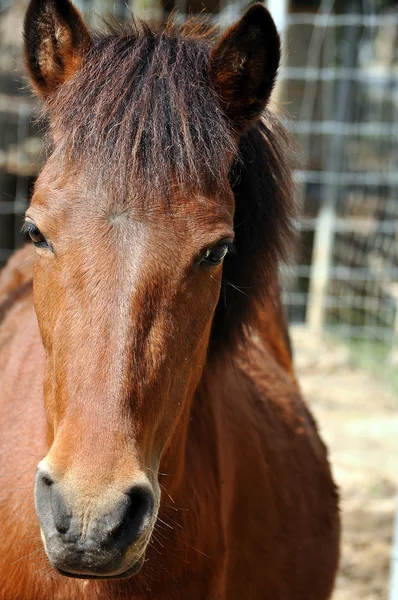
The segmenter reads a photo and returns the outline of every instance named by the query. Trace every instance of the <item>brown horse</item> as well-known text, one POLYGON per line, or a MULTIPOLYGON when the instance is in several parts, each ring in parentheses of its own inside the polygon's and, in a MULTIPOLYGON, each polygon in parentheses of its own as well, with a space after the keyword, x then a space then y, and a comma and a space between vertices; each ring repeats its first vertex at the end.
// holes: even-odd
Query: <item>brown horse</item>
POLYGON ((279 64, 279 38, 269 13, 256 4, 215 45, 199 26, 153 28, 145 24, 111 25, 104 34, 89 32, 69 0, 32 0, 25 21, 26 64, 34 90, 43 98, 49 123, 49 155, 39 179, 23 226, 34 242, 13 256, 0 281, 1 481, 0 595, 3 600, 147 599, 162 600, 326 600, 331 594, 338 558, 339 524, 337 496, 322 443, 295 381, 277 281, 278 262, 284 257, 292 234, 293 203, 285 132, 266 108, 279 64))

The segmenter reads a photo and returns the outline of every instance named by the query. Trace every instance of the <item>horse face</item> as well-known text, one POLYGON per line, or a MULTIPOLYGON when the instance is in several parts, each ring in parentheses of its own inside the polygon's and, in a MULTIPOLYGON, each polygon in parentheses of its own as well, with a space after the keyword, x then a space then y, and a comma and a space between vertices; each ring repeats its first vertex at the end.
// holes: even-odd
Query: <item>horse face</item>
POLYGON ((95 203, 75 192, 86 178, 69 180, 66 174, 54 181, 55 164, 50 159, 37 182, 36 191, 26 217, 26 227, 37 247, 34 281, 35 306, 46 355, 45 405, 52 444, 49 453, 39 466, 36 484, 36 502, 48 554, 62 572, 119 574, 139 562, 153 526, 160 500, 157 472, 174 432, 188 418, 189 404, 205 364, 212 319, 219 295, 223 260, 232 242, 233 197, 228 195, 220 201, 199 197, 188 203, 186 198, 175 197, 171 211, 156 210, 154 202, 146 209, 136 207, 133 199, 128 207, 97 198, 95 203), (83 550, 76 555, 80 543, 83 550))
POLYGON ((93 41, 76 10, 68 1, 32 0, 25 21, 26 61, 33 86, 48 106, 54 149, 37 182, 25 227, 37 249, 34 277, 35 306, 46 355, 44 391, 50 450, 38 467, 35 496, 44 545, 52 564, 63 574, 78 577, 118 577, 136 573, 142 562, 160 504, 158 469, 173 471, 171 487, 182 477, 185 454, 183 445, 192 399, 204 368, 214 312, 219 298, 223 261, 233 241, 234 198, 227 177, 238 136, 259 117, 272 89, 279 56, 279 42, 272 20, 262 6, 253 7, 223 38, 211 55, 204 42, 156 34, 112 35, 93 41), (116 74, 114 86, 108 85, 123 60, 128 71, 116 74), (161 196, 166 187, 157 183, 167 173, 167 198, 161 196), (128 57, 133 48, 142 55, 134 62, 128 57))

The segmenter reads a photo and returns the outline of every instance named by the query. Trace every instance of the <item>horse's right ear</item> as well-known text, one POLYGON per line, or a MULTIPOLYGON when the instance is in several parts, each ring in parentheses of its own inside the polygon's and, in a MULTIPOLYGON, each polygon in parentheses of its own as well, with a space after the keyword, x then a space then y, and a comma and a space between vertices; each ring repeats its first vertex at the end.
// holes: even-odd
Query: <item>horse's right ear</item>
POLYGON ((46 98, 54 92, 80 68, 84 57, 90 47, 91 42, 90 35, 79 12, 69 0, 31 0, 26 14, 24 26, 24 46, 26 66, 32 86, 39 96, 46 98))

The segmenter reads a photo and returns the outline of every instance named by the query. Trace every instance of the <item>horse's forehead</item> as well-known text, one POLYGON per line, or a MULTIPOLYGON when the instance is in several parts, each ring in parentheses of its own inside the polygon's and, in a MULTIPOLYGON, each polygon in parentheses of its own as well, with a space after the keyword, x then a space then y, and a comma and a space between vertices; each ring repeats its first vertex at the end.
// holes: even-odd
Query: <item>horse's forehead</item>
POLYGON ((33 200, 33 206, 52 219, 58 221, 60 226, 69 222, 85 224, 90 217, 94 228, 96 223, 105 223, 116 228, 122 228, 134 221, 160 228, 166 223, 173 223, 174 229, 194 227, 215 227, 219 224, 232 222, 234 207, 234 199, 231 188, 224 186, 205 195, 201 190, 187 190, 172 184, 167 198, 152 190, 150 185, 138 182, 136 186, 125 191, 123 196, 114 189, 96 185, 84 172, 72 175, 57 169, 55 164, 49 164, 43 171, 38 180, 33 200))
POLYGON ((117 227, 134 220, 155 225, 161 225, 165 222, 173 223, 175 228, 179 229, 179 223, 182 227, 215 226, 219 223, 232 221, 234 206, 234 199, 232 193, 212 196, 205 196, 198 192, 193 191, 187 194, 179 193, 166 199, 156 197, 150 194, 141 198, 133 198, 129 201, 125 202, 112 201, 103 205, 100 210, 110 225, 117 227))

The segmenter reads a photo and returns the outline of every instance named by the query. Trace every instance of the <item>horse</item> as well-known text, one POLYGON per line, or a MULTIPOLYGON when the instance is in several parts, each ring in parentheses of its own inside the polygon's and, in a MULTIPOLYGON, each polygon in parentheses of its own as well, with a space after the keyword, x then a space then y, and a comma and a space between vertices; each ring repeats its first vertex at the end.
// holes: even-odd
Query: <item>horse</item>
POLYGON ((279 264, 290 255, 296 219, 292 188, 291 141, 268 106, 280 60, 280 42, 274 22, 264 6, 255 4, 220 36, 194 20, 182 26, 149 24, 132 18, 129 24, 106 23, 102 31, 90 30, 70 0, 31 0, 25 19, 25 59, 31 86, 42 101, 48 125, 46 158, 22 227, 32 241, 13 255, 0 278, 1 481, 0 596, 3 600, 148 600, 325 600, 330 597, 338 563, 339 545, 339 502, 325 449, 296 380, 278 280, 279 264))

